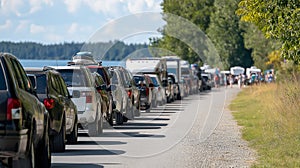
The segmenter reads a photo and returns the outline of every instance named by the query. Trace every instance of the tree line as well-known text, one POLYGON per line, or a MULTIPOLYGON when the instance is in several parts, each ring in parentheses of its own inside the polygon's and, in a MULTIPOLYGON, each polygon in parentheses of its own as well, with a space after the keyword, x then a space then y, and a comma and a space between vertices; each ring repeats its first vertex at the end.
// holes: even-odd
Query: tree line
MULTIPOLYGON (((206 52, 211 50, 212 46, 204 43, 199 42, 199 46, 203 52, 196 51, 191 45, 187 44, 184 39, 179 39, 170 34, 168 29, 177 29, 176 32, 185 34, 185 36, 198 37, 195 33, 186 28, 181 26, 169 17, 163 17, 167 24, 161 29, 163 36, 162 38, 155 38, 151 39, 151 47, 161 47, 174 53, 192 63, 196 62, 200 64, 207 63, 213 66, 217 66, 221 61, 224 69, 229 69, 230 67, 238 65, 246 68, 254 65, 262 69, 274 68, 274 64, 278 63, 278 51, 283 43, 283 48, 291 48, 293 43, 297 38, 289 38, 290 42, 282 43, 283 36, 286 37, 289 32, 282 34, 279 33, 290 24, 290 30, 293 23, 288 20, 289 24, 276 28, 276 22, 268 27, 268 17, 263 20, 259 20, 264 10, 268 12, 266 16, 271 17, 275 20, 277 15, 287 16, 291 12, 285 13, 287 9, 282 10, 282 12, 276 13, 283 7, 287 7, 296 8, 292 1, 288 3, 282 3, 278 1, 271 1, 266 4, 262 1, 258 0, 207 0, 164 0, 161 5, 165 15, 172 14, 186 19, 203 31, 211 41, 217 53, 206 52), (271 36, 275 32, 279 36, 271 36), (271 29, 272 27, 275 31, 265 31, 271 29), (276 8, 276 3, 281 3, 276 8), (272 9, 268 9, 268 5, 272 7, 272 9), (255 14, 253 18, 249 17, 255 14), (254 10, 252 8, 254 3, 254 10)), ((293 14, 290 18, 299 19, 298 15, 293 14)), ((285 58, 291 58, 292 56, 286 54, 285 58)), ((294 31, 294 34, 299 34, 299 32, 294 31)), ((298 30, 298 25, 296 29, 298 30)))
POLYGON ((56 44, 44 44, 32 42, 12 42, 2 41, 0 44, 0 52, 8 52, 13 54, 20 59, 34 59, 65 60, 69 60, 76 53, 80 51, 91 51, 95 58, 100 60, 117 61, 121 60, 125 58, 129 55, 136 51, 142 50, 136 54, 145 56, 149 56, 150 53, 147 51, 148 45, 146 44, 126 44, 120 41, 101 42, 93 43, 75 43, 75 42, 56 44))

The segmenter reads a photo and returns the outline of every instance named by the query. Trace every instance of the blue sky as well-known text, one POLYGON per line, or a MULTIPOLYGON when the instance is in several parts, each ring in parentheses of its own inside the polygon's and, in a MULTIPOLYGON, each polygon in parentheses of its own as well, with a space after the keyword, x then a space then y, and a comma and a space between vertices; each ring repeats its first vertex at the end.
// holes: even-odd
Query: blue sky
POLYGON ((101 36, 97 36, 97 41, 122 40, 129 43, 139 43, 148 42, 148 38, 154 36, 160 36, 157 29, 162 27, 164 23, 159 14, 162 12, 160 4, 163 0, 0 0, 0 41, 14 41, 12 42, 28 41, 37 42, 45 44, 50 44, 68 42, 85 42, 94 39, 95 33, 98 34, 102 31, 101 36))

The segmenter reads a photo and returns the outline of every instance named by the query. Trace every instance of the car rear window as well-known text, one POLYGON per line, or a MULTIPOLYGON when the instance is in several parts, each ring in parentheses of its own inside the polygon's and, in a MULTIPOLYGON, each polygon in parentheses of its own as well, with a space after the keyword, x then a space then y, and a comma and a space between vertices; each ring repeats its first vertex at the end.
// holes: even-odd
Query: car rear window
POLYGON ((36 75, 36 84, 35 82, 36 86, 36 90, 37 94, 46 94, 46 86, 47 88, 46 79, 46 75, 44 74, 42 75, 36 75))
POLYGON ((6 82, 5 78, 2 66, 2 64, 0 61, 0 90, 6 90, 7 88, 6 83, 5 80, 6 82))
POLYGON ((60 69, 56 71, 58 71, 62 74, 61 75, 65 82, 68 87, 86 87, 88 85, 87 78, 81 70, 77 69, 60 69))
POLYGON ((103 79, 106 79, 104 72, 103 73, 104 70, 100 68, 89 68, 92 73, 95 72, 99 73, 103 79))

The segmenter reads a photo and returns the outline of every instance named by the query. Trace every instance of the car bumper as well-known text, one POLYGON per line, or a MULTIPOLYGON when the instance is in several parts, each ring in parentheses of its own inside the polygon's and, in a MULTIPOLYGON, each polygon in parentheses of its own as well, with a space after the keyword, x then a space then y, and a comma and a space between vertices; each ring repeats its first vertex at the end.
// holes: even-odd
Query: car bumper
POLYGON ((19 131, 6 131, 5 135, 4 132, 0 131, 0 158, 15 157, 21 157, 25 155, 26 149, 28 142, 28 136, 27 134, 28 130, 26 129, 19 131))
POLYGON ((80 112, 80 114, 78 114, 78 123, 82 124, 86 124, 94 122, 96 117, 96 112, 94 111, 86 111, 84 112, 80 112))

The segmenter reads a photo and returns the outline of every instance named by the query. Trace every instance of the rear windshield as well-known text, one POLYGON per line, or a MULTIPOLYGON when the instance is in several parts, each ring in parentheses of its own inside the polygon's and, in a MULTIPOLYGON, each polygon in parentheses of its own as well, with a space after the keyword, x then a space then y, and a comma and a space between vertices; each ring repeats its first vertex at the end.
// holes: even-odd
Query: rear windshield
POLYGON ((58 71, 62 74, 61 75, 63 78, 68 87, 91 87, 89 86, 88 85, 87 78, 81 70, 77 69, 59 69, 61 70, 56 70, 58 71))
POLYGON ((89 68, 92 73, 96 72, 100 74, 103 79, 105 80, 106 78, 103 71, 105 70, 98 68, 89 68))
POLYGON ((44 74, 40 75, 36 75, 36 84, 35 82, 36 86, 36 90, 37 94, 46 94, 46 86, 47 88, 46 79, 46 75, 44 74))
POLYGON ((7 89, 4 74, 2 66, 2 64, 0 61, 0 90, 6 90, 7 89))

